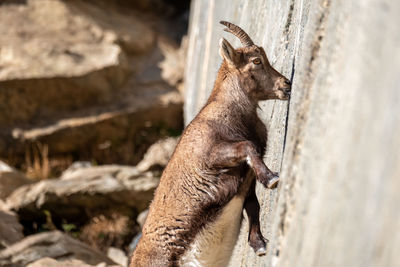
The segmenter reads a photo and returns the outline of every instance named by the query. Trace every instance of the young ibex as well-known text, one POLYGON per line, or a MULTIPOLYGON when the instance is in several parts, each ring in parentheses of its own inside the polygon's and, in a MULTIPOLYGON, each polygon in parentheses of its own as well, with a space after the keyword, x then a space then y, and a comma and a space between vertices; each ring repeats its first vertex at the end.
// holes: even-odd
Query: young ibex
POLYGON ((279 179, 277 174, 268 169, 262 159, 266 146, 267 130, 257 115, 258 101, 270 99, 288 99, 290 92, 290 82, 270 65, 263 48, 255 45, 248 35, 239 27, 231 23, 222 21, 227 31, 239 38, 244 47, 235 50, 226 39, 221 38, 219 51, 223 61, 218 73, 214 88, 206 104, 184 131, 173 155, 163 173, 142 232, 143 235, 131 259, 130 267, 169 266, 223 266, 227 265, 238 236, 241 220, 243 205, 248 215, 250 227, 249 238, 250 245, 258 255, 266 254, 266 241, 260 232, 259 217, 259 205, 255 192, 255 179, 268 188, 273 187, 279 179))

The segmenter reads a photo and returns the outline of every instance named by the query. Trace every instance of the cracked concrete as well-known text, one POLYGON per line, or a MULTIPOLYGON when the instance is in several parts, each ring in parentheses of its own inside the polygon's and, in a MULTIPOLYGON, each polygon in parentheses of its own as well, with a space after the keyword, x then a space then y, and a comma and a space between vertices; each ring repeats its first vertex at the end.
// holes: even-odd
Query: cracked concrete
POLYGON ((218 39, 223 36, 236 47, 240 44, 235 38, 224 33, 217 21, 226 20, 237 24, 245 29, 256 43, 264 47, 273 66, 291 79, 293 86, 290 102, 270 101, 261 103, 260 116, 268 127, 269 137, 265 161, 272 170, 280 172, 281 182, 277 189, 267 190, 259 186, 257 192, 262 211, 261 215, 262 233, 270 240, 267 256, 258 258, 247 244, 248 225, 245 217, 230 266, 277 266, 281 267, 300 266, 395 266, 399 263, 396 254, 400 247, 400 211, 395 203, 399 203, 400 173, 400 105, 399 71, 400 67, 400 33, 396 25, 400 25, 400 3, 395 1, 362 0, 348 1, 314 0, 298 0, 286 1, 256 0, 252 1, 226 0, 217 1, 193 0, 191 11, 188 61, 186 68, 186 85, 185 118, 187 124, 202 106, 212 88, 221 59, 218 54, 218 39))

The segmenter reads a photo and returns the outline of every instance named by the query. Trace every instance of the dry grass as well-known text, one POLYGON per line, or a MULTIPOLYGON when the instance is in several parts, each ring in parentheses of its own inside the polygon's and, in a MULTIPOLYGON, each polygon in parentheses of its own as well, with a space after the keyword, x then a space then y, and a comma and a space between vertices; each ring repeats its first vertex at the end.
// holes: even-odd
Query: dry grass
POLYGON ((26 173, 27 176, 34 179, 44 179, 48 178, 50 174, 49 153, 48 144, 42 144, 38 142, 32 145, 31 149, 27 148, 25 153, 26 173))
POLYGON ((28 177, 32 179, 39 180, 47 179, 53 176, 58 176, 63 171, 71 165, 73 161, 72 156, 55 157, 49 158, 49 148, 47 144, 43 144, 39 142, 36 142, 26 148, 25 153, 25 163, 22 167, 28 177))

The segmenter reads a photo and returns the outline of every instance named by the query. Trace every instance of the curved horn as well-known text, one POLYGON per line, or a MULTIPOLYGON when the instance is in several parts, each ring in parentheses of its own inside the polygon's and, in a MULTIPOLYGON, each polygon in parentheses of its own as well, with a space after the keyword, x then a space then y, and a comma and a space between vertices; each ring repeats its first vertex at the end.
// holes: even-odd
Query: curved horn
POLYGON ((224 21, 220 21, 221 24, 226 26, 227 28, 224 29, 224 31, 232 33, 234 35, 240 39, 241 43, 245 46, 250 46, 254 45, 253 41, 251 39, 245 31, 238 26, 229 22, 224 21))

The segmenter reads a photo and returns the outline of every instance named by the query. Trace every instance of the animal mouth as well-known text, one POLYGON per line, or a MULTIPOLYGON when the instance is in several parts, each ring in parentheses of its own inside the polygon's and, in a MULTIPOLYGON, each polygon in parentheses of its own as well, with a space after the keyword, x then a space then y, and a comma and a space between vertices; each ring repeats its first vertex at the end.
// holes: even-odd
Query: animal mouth
POLYGON ((291 93, 291 87, 285 87, 283 88, 279 88, 278 91, 281 92, 282 96, 283 94, 283 99, 288 99, 290 97, 291 93))
POLYGON ((291 82, 287 79, 285 79, 284 83, 284 87, 281 87, 280 89, 284 94, 287 100, 290 97, 291 93, 291 82))

